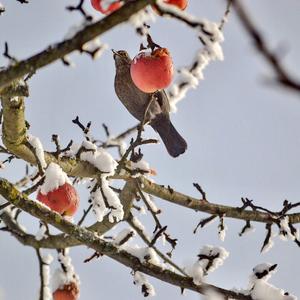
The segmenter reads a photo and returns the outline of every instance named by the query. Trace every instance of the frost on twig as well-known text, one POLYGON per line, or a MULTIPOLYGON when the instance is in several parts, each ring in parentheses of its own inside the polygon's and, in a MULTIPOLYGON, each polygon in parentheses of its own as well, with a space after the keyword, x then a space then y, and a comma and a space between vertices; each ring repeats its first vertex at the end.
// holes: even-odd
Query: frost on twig
POLYGON ((74 289, 76 289, 76 294, 80 293, 79 292, 79 288, 80 282, 78 275, 75 272, 74 267, 73 267, 71 258, 69 255, 69 249, 65 248, 67 249, 60 250, 58 254, 58 260, 61 265, 61 268, 56 269, 56 270, 53 275, 52 280, 52 287, 53 291, 60 289, 60 290, 67 286, 70 287, 70 286, 74 289))
POLYGON ((133 272, 134 280, 134 284, 138 286, 141 286, 141 291, 145 298, 146 297, 151 296, 155 296, 155 290, 153 286, 149 283, 145 275, 138 271, 134 271, 136 272, 133 272))
POLYGON ((52 300, 52 295, 51 290, 49 286, 50 282, 50 265, 53 260, 53 258, 50 254, 46 255, 42 255, 39 248, 36 251, 38 257, 40 269, 40 278, 41 284, 40 291, 40 295, 39 299, 46 300, 52 300))
POLYGON ((223 215, 219 217, 220 221, 218 227, 218 235, 220 240, 223 241, 225 240, 226 232, 226 231, 228 228, 226 224, 224 222, 224 217, 223 215))
POLYGON ((135 244, 133 245, 124 244, 126 245, 121 246, 121 249, 124 250, 137 258, 138 258, 141 263, 149 263, 159 267, 163 268, 163 265, 158 255, 153 248, 147 247, 141 247, 135 244))
POLYGON ((1 2, 0 4, 0 15, 5 12, 5 8, 3 4, 1 2))
POLYGON ((198 255, 198 260, 194 262, 195 263, 191 266, 187 266, 186 268, 186 272, 193 278, 193 282, 196 284, 201 284, 203 281, 203 277, 207 275, 210 272, 212 272, 222 265, 223 265, 224 261, 229 255, 229 253, 222 247, 215 247, 208 245, 206 245, 201 249, 199 254, 198 255))
POLYGON ((170 16, 179 20, 196 30, 198 38, 203 43, 203 48, 196 53, 195 57, 190 65, 177 70, 177 77, 175 78, 175 82, 168 90, 168 94, 170 101, 172 111, 177 111, 176 104, 185 97, 186 94, 189 89, 193 88, 195 89, 198 85, 200 80, 204 79, 203 73, 204 69, 208 66, 210 62, 217 60, 224 60, 221 44, 224 39, 223 35, 220 29, 220 25, 216 23, 205 20, 199 20, 185 12, 183 12, 174 6, 166 4, 162 0, 157 3, 158 9, 163 16, 170 16))
POLYGON ((108 152, 103 149, 98 147, 94 144, 88 141, 84 141, 81 148, 80 159, 86 161, 90 163, 102 173, 98 180, 94 185, 91 192, 92 208, 98 222, 102 221, 105 215, 109 215, 109 221, 114 223, 114 221, 118 222, 122 220, 124 215, 123 207, 117 194, 111 189, 110 185, 110 181, 108 177, 114 174, 114 171, 117 166, 117 163, 108 152))
POLYGON ((48 237, 47 230, 48 232, 48 229, 46 225, 42 223, 41 223, 39 227, 39 229, 36 234, 35 237, 36 240, 39 241, 48 237))
POLYGON ((146 36, 149 32, 149 25, 146 25, 150 22, 154 22, 155 20, 155 15, 151 7, 147 7, 141 10, 135 14, 131 16, 128 22, 135 28, 137 33, 143 36, 146 36))
POLYGON ((41 141, 36 137, 30 134, 28 134, 27 137, 27 145, 33 153, 36 158, 40 174, 41 175, 43 174, 44 170, 47 166, 46 161, 44 155, 44 150, 41 141))
POLYGON ((249 289, 252 299, 271 300, 296 300, 297 298, 289 293, 285 292, 281 289, 274 286, 267 282, 275 271, 277 264, 273 265, 266 263, 257 265, 253 270, 253 273, 250 278, 249 285, 249 289))
POLYGON ((299 241, 299 229, 297 229, 290 223, 289 218, 288 216, 284 216, 280 218, 278 226, 279 226, 279 237, 283 240, 290 240, 295 241, 295 240, 299 241))
POLYGON ((255 231, 255 228, 252 226, 250 221, 248 220, 247 220, 245 225, 243 227, 239 233, 239 235, 240 237, 251 232, 255 231))
POLYGON ((144 160, 141 159, 137 161, 133 161, 132 156, 131 159, 130 168, 132 176, 133 177, 146 176, 147 178, 147 175, 156 175, 156 171, 150 168, 150 166, 148 162, 144 160))
POLYGON ((113 244, 117 246, 120 246, 126 243, 136 235, 136 231, 131 229, 126 228, 119 232, 118 234, 113 240, 113 244))
MULTIPOLYGON (((277 226, 278 226, 279 230, 278 236, 284 241, 290 240, 295 242, 298 246, 300 246, 299 235, 299 229, 295 228, 293 224, 289 222, 289 217, 287 216, 283 216, 276 219, 274 217, 274 222, 277 226)), ((269 250, 271 249, 274 244, 273 240, 272 239, 275 235, 275 234, 272 230, 272 225, 273 223, 267 223, 266 226, 266 236, 261 249, 261 252, 265 253, 269 250)))

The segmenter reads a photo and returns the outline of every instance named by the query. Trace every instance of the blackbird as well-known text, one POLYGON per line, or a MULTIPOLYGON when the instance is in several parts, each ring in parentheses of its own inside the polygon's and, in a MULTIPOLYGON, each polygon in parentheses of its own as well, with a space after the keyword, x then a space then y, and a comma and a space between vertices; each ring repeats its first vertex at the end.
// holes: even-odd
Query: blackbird
POLYGON ((143 92, 136 87, 131 78, 130 71, 130 66, 132 61, 127 52, 123 50, 118 51, 113 51, 113 56, 115 61, 116 71, 115 82, 114 80, 115 92, 120 100, 126 108, 137 120, 149 122, 150 126, 159 134, 168 152, 172 157, 176 157, 185 152, 187 148, 187 144, 183 137, 179 134, 172 124, 169 117, 170 107, 168 97, 164 90, 159 90, 153 93, 147 93, 143 92), (145 114, 146 108, 147 110, 146 116, 145 114))

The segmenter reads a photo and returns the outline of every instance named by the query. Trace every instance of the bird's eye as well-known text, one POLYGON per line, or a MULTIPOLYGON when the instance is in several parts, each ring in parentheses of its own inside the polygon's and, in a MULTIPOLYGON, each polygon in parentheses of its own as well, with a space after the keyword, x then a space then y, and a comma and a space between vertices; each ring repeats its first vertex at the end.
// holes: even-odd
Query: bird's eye
POLYGON ((120 51, 118 52, 120 56, 125 57, 126 57, 126 52, 122 51, 120 51))

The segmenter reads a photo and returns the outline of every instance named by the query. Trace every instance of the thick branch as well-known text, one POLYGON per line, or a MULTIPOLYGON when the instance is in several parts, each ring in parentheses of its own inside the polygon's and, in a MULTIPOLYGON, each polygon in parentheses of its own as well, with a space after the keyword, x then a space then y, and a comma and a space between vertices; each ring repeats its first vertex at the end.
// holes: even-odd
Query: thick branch
MULTIPOLYGON (((82 243, 77 239, 70 235, 66 236, 65 234, 51 235, 38 241, 35 236, 24 232, 22 228, 11 217, 9 213, 3 211, 1 218, 9 229, 12 235, 16 238, 24 245, 33 247, 37 249, 39 248, 60 249, 72 247, 82 245, 82 243)), ((128 181, 125 185, 121 192, 119 196, 124 210, 124 217, 123 221, 125 221, 130 217, 131 219, 130 210, 131 206, 136 194, 135 186, 132 181, 128 181)), ((108 231, 118 224, 109 222, 108 217, 105 217, 102 222, 98 222, 86 228, 89 230, 96 233, 100 236, 108 231)))
POLYGON ((117 25, 128 20, 130 16, 137 12, 146 6, 146 5, 155 3, 155 0, 140 0, 129 2, 121 8, 113 13, 97 22, 87 26, 72 37, 59 43, 51 45, 43 51, 29 58, 15 64, 0 72, 0 89, 6 86, 16 79, 19 79, 29 73, 31 73, 55 61, 76 50, 80 50, 85 43, 93 39, 116 26, 117 25))
MULTIPOLYGON (((226 217, 238 219, 247 220, 266 223, 272 223, 275 217, 267 213, 257 211, 243 210, 237 207, 228 206, 219 204, 214 204, 202 199, 197 199, 187 195, 169 189, 161 185, 156 184, 150 181, 143 177, 141 177, 142 186, 144 191, 148 193, 157 197, 179 205, 188 208, 198 211, 204 212, 215 215, 225 215, 226 217)), ((300 223, 300 216, 299 212, 294 214, 287 214, 291 223, 300 223)))
MULTIPOLYGON (((204 199, 200 200, 177 192, 163 186, 151 182, 141 176, 141 185, 144 191, 150 194, 173 203, 198 211, 206 212, 215 215, 223 215, 232 218, 267 223, 272 223, 275 217, 268 213, 259 211, 245 210, 241 210, 240 208, 210 203, 204 199)), ((32 152, 24 143, 26 140, 26 126, 24 112, 24 97, 19 97, 15 102, 2 93, 3 119, 3 133, 2 138, 5 145, 10 152, 32 164, 36 164, 36 160, 32 152)), ((60 165, 63 170, 70 176, 80 177, 99 178, 99 171, 90 163, 74 158, 58 158, 49 152, 45 152, 45 159, 47 163, 54 162, 60 165)), ((287 214, 291 223, 300 223, 300 213, 287 214)), ((123 179, 127 181, 132 179, 129 175, 115 175, 114 178, 123 179)))
POLYGON ((141 263, 138 258, 122 250, 110 243, 104 241, 97 237, 98 235, 85 228, 77 226, 63 218, 61 215, 49 210, 43 205, 35 201, 29 200, 26 195, 22 194, 10 183, 4 179, 0 179, 0 194, 12 204, 35 217, 36 217, 52 225, 63 232, 72 236, 82 243, 98 252, 108 256, 126 266, 154 277, 163 281, 179 287, 192 290, 202 294, 209 290, 213 290, 230 298, 245 300, 251 300, 252 298, 243 294, 220 288, 209 284, 195 285, 192 280, 192 278, 182 276, 173 272, 148 263, 141 263))

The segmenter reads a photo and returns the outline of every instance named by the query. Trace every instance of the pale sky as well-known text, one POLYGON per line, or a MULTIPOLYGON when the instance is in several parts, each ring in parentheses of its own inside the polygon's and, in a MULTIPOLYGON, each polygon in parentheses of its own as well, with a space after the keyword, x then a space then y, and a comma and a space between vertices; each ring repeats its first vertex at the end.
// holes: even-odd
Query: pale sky
MULTIPOLYGON (((298 203, 300 196, 299 182, 300 174, 300 96, 272 84, 272 70, 257 53, 235 17, 232 13, 224 30, 225 39, 223 46, 225 60, 212 63, 205 69, 204 79, 196 90, 192 90, 178 106, 178 112, 171 116, 174 124, 186 139, 188 146, 188 151, 177 159, 170 158, 162 144, 144 147, 145 158, 158 173, 154 181, 161 184, 169 185, 178 191, 194 196, 199 196, 191 183, 198 182, 206 192, 210 202, 235 206, 241 206, 240 197, 253 198, 256 204, 279 211, 284 199, 298 203)), ((72 54, 71 58, 77 67, 68 68, 57 62, 38 71, 30 82, 30 96, 26 101, 26 117, 31 125, 30 133, 39 137, 47 150, 52 150, 51 135, 55 133, 59 135, 63 144, 71 140, 82 142, 81 131, 70 122, 77 114, 83 122, 92 121, 93 135, 104 139, 101 123, 107 124, 113 134, 117 134, 137 123, 121 104, 113 92, 114 64, 111 52, 107 50, 99 60, 93 61, 86 55, 72 54)), ((224 242, 219 241, 215 223, 193 235, 192 231, 199 220, 207 215, 176 206, 157 199, 156 204, 163 209, 162 223, 167 225, 170 233, 180 241, 174 255, 175 262, 183 264, 194 259, 203 245, 210 244, 226 248, 231 253, 224 265, 208 277, 207 281, 225 288, 246 288, 249 276, 253 267, 262 262, 278 263, 278 272, 271 278, 271 283, 295 295, 300 295, 298 259, 300 252, 295 243, 275 239, 275 246, 266 254, 259 254, 265 235, 264 225, 255 223, 256 232, 241 238, 237 235, 245 223, 240 221, 224 220, 229 228, 224 242)), ((20 59, 26 58, 54 43, 62 40, 71 25, 80 22, 81 17, 77 12, 69 13, 64 7, 78 2, 69 0, 29 0, 30 4, 24 5, 12 0, 2 0, 7 12, 0 16, 0 48, 4 49, 4 42, 8 41, 11 54, 20 59)), ((279 53, 290 72, 300 79, 299 65, 300 61, 299 23, 300 3, 296 1, 249 0, 243 1, 272 48, 279 53)), ((132 284, 131 270, 105 257, 84 265, 82 261, 94 252, 84 247, 78 247, 71 250, 74 265, 81 279, 81 299, 144 299, 139 289, 132 284)), ((4 231, 0 236, 0 299, 10 300, 25 299, 37 299, 39 285, 38 264, 33 249, 21 245, 4 231)), ((195 33, 183 24, 172 20, 157 19, 150 32, 158 44, 168 47, 172 54, 175 66, 179 67, 190 63, 196 50, 201 47, 195 33)), ((130 26, 123 25, 105 34, 101 39, 113 49, 126 49, 132 56, 137 54, 141 40, 130 26)), ((187 12, 212 21, 220 21, 225 8, 226 0, 191 0, 187 12)), ((156 299, 182 299, 179 289, 149 277, 156 290, 156 299)), ((13 181, 23 176, 24 165, 18 161, 1 174, 13 181)), ((23 221, 28 230, 36 231, 38 222, 24 214, 23 221)), ((76 218, 80 218, 81 211, 88 206, 87 195, 81 186, 81 206, 76 218)), ((199 295, 187 291, 184 299, 199 299, 199 295)), ((150 127, 146 132, 147 137, 158 137, 150 127)), ((148 226, 149 233, 154 229, 149 219, 142 219, 148 226)), ((1 57, 0 66, 8 62, 1 57)))

